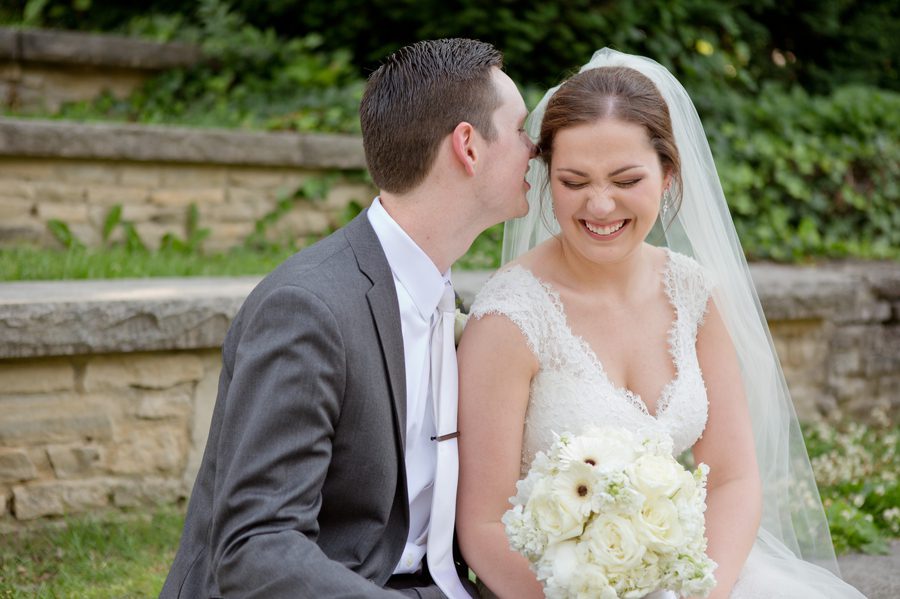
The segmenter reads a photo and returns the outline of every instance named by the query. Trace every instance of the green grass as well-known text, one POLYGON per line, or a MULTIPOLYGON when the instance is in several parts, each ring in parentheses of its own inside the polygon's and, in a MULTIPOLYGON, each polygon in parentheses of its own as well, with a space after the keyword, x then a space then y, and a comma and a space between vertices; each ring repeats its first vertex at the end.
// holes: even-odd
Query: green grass
MULTIPOLYGON (((151 250, 139 250, 118 246, 103 248, 86 248, 78 246, 67 249, 17 248, 0 249, 0 281, 16 281, 129 278, 186 276, 220 276, 265 275, 297 250, 291 246, 273 246, 265 250, 255 250, 239 247, 220 253, 187 252, 173 249, 151 250)), ((488 229, 475 240, 469 252, 457 262, 455 268, 466 270, 498 267, 503 230, 502 224, 488 229)))
POLYGON ((177 251, 137 251, 116 247, 104 249, 73 248, 68 250, 55 250, 32 248, 0 249, 0 281, 133 278, 183 276, 231 276, 263 274, 271 271, 295 250, 289 248, 260 252, 238 249, 223 253, 210 254, 188 253, 177 251))
POLYGON ((158 595, 175 555, 184 520, 181 510, 174 507, 161 507, 149 514, 108 513, 101 516, 68 518, 64 529, 50 528, 26 534, 8 534, 0 538, 0 599, 25 598, 66 598, 95 599, 153 597, 158 595))

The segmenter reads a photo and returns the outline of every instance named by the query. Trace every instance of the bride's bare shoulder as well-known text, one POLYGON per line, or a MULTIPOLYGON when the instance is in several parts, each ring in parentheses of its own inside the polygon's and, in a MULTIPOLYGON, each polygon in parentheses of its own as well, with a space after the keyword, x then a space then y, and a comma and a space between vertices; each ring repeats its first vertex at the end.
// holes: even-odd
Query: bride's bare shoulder
POLYGON ((504 269, 513 268, 516 266, 520 266, 528 270, 535 276, 542 280, 556 269, 558 258, 558 254, 555 250, 554 243, 556 240, 551 238, 538 245, 509 263, 502 268, 504 269))

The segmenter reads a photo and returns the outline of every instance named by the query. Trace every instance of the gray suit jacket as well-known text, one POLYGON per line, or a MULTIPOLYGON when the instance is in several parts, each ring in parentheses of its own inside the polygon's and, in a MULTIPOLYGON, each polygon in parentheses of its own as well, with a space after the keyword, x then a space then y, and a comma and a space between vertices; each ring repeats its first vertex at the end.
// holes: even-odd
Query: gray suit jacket
POLYGON ((391 271, 365 212, 344 228, 288 259, 253 289, 233 322, 223 345, 223 367, 207 445, 191 498, 179 550, 162 591, 162 598, 251 597, 399 597, 398 593, 382 588, 401 556, 408 532, 409 521, 404 462, 405 408, 404 356, 398 304, 391 271))

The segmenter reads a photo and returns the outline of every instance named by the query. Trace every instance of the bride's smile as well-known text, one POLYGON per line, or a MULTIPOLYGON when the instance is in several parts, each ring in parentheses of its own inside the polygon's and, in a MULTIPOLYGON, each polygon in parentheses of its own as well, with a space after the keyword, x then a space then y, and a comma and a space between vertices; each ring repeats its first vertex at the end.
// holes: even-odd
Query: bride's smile
POLYGON ((657 220, 661 195, 666 184, 666 176, 644 127, 616 119, 601 120, 560 130, 554 143, 551 168, 551 184, 555 214, 561 229, 561 242, 567 251, 594 263, 618 262, 639 247, 657 220))

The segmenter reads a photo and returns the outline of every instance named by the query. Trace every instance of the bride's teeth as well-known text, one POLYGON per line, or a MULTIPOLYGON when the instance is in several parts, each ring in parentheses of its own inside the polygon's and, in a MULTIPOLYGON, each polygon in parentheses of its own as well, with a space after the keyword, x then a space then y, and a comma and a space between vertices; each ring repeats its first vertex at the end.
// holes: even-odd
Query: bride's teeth
POLYGON ((603 235, 609 235, 616 232, 623 227, 626 221, 623 220, 616 224, 608 226, 596 226, 592 225, 586 221, 585 222, 586 227, 592 232, 596 234, 603 235))

